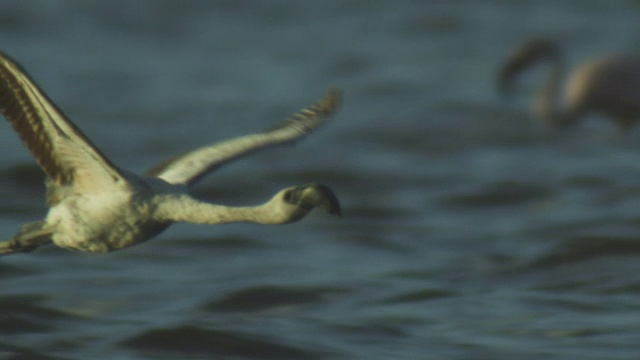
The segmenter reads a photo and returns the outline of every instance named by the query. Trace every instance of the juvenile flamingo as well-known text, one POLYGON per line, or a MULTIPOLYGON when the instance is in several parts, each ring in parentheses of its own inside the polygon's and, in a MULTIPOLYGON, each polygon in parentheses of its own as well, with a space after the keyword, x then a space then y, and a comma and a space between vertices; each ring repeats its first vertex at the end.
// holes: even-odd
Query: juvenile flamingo
POLYGON ((611 118, 622 131, 629 131, 640 117, 640 59, 626 56, 606 56, 589 61, 576 68, 565 83, 563 97, 560 102, 559 97, 560 82, 564 75, 564 60, 560 50, 556 44, 546 39, 534 39, 524 43, 513 52, 501 68, 499 75, 499 86, 502 93, 507 94, 511 91, 512 83, 515 77, 529 67, 541 61, 550 63, 550 71, 547 79, 541 88, 534 106, 534 112, 553 127, 564 128, 572 126, 589 113, 597 113, 611 118))
POLYGON ((339 92, 331 89, 324 99, 292 116, 277 126, 265 132, 236 138, 202 147, 174 158, 154 168, 144 176, 139 176, 117 167, 66 117, 15 61, 0 52, 0 111, 11 124, 46 174, 47 198, 50 208, 44 220, 26 224, 13 238, 0 243, 0 254, 30 251, 42 245, 53 243, 59 247, 90 252, 107 252, 135 245, 154 237, 175 222, 214 224, 237 222, 251 222, 265 224, 283 224, 298 221, 317 205, 332 214, 340 215, 340 205, 332 190, 322 184, 310 184, 283 189, 265 203, 254 207, 229 207, 195 199, 188 194, 188 188, 221 165, 266 147, 294 142, 323 124, 339 103, 339 92))

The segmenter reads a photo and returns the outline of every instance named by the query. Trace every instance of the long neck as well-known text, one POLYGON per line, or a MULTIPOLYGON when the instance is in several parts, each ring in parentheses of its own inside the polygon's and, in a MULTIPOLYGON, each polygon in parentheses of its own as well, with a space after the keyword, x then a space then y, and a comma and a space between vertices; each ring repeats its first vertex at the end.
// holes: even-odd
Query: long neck
POLYGON ((157 204, 156 217, 159 221, 176 222, 186 222, 204 224, 221 224, 239 222, 248 222, 264 224, 281 224, 294 221, 300 218, 304 214, 297 214, 296 211, 286 211, 279 205, 280 203, 273 200, 257 206, 251 207, 233 207, 213 204, 196 200, 185 194, 184 196, 165 198, 157 204))
POLYGON ((564 64, 559 53, 555 53, 548 56, 550 63, 550 70, 547 78, 540 90, 536 99, 535 107, 535 111, 540 117, 554 126, 563 127, 569 126, 575 122, 576 116, 569 111, 560 107, 560 92, 561 82, 564 76, 564 64))

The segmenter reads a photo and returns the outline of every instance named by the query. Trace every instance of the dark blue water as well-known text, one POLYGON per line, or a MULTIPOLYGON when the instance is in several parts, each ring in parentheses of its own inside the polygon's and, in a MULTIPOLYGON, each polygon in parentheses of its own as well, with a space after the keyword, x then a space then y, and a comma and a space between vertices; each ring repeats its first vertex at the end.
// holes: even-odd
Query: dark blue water
MULTIPOLYGON (((317 181, 333 187, 343 204, 344 218, 333 218, 319 211, 298 223, 285 226, 234 225, 216 226, 178 225, 147 244, 107 255, 77 253, 51 248, 0 258, 0 359, 638 359, 640 341, 640 132, 623 135, 602 118, 592 117, 570 134, 551 134, 529 114, 529 97, 544 69, 536 70, 521 83, 521 93, 510 105, 499 102, 494 87, 495 70, 512 47, 533 35, 548 35, 560 40, 570 65, 597 54, 636 51, 640 38, 640 6, 634 1, 238 1, 39 1, 0 1, 0 48, 17 59, 84 132, 121 167, 140 172, 173 154, 214 141, 265 129, 320 97, 328 86, 339 86, 344 90, 344 106, 330 123, 298 145, 266 151, 219 170, 195 189, 200 197, 227 204, 256 204, 287 186, 317 181)), ((7 239, 23 224, 45 216, 41 174, 9 125, 0 123, 0 230, 7 239)))

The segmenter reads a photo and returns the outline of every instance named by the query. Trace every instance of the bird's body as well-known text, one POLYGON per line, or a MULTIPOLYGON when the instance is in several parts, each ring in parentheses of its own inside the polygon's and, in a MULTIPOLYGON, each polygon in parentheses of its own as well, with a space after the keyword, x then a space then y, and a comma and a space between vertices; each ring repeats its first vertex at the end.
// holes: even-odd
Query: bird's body
POLYGON ((561 84, 565 71, 564 60, 558 47, 552 42, 542 39, 535 39, 525 43, 516 49, 501 68, 499 81, 503 92, 509 91, 512 81, 518 74, 539 61, 547 61, 550 65, 550 72, 538 95, 534 110, 537 115, 555 127, 566 127, 574 125, 585 116, 591 113, 596 113, 611 118, 621 129, 628 130, 640 119, 640 59, 628 56, 616 55, 605 56, 588 61, 580 65, 570 74, 564 85, 563 93, 560 94, 561 84))
POLYGON ((170 197, 178 197, 182 194, 186 194, 186 188, 169 184, 158 179, 132 177, 124 182, 103 190, 89 193, 72 193, 65 197, 51 208, 45 219, 46 224, 56 227, 50 239, 60 247, 93 252, 103 252, 115 250, 135 245, 156 235, 167 227, 167 223, 160 221, 157 215, 159 205, 170 197))
POLYGON ((265 132, 237 138, 203 147, 174 158, 152 169, 147 176, 139 176, 121 169, 111 163, 49 99, 14 61, 0 52, 0 110, 18 133, 47 175, 47 197, 50 208, 45 220, 27 224, 11 239, 0 243, 0 254, 29 251, 37 247, 51 242, 63 248, 92 252, 106 252, 133 246, 154 237, 175 222, 214 224, 234 222, 253 222, 265 224, 282 224, 300 220, 315 206, 321 206, 331 213, 340 214, 339 201, 328 187, 317 183, 284 189, 264 204, 252 207, 232 207, 214 204, 193 198, 188 193, 189 187, 219 166, 260 149, 275 145, 294 142, 322 124, 336 108, 339 96, 336 91, 330 91, 326 98, 294 115, 278 126, 265 132))

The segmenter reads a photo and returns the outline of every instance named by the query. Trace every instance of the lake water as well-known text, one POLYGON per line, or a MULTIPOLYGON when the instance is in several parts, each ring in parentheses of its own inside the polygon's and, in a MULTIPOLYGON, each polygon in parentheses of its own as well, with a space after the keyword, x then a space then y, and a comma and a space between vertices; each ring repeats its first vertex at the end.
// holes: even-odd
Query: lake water
MULTIPOLYGON (((179 224, 144 245, 105 255, 77 253, 52 247, 0 258, 0 359, 638 359, 640 342, 640 130, 623 135, 604 119, 592 116, 572 132, 554 135, 529 114, 530 97, 545 69, 539 67, 519 82, 519 94, 509 103, 500 102, 495 90, 495 71, 511 48, 531 36, 550 36, 560 41, 570 66, 602 53, 636 51, 640 38, 640 3, 633 1, 354 1, 0 1, 0 48, 18 60, 77 125, 119 166, 139 172, 174 154, 208 143, 265 129, 321 97, 327 87, 336 86, 344 90, 344 105, 328 125, 293 147, 270 149, 222 168, 193 189, 198 197, 221 203, 242 205, 262 202, 283 187, 317 181, 333 188, 342 202, 344 218, 334 218, 317 210, 300 222, 285 226, 179 224)), ((41 173, 8 124, 0 123, 0 231, 9 239, 22 223, 41 219, 46 212, 41 173)))

